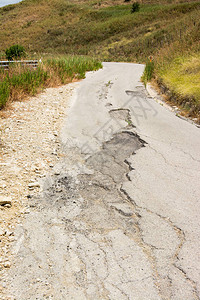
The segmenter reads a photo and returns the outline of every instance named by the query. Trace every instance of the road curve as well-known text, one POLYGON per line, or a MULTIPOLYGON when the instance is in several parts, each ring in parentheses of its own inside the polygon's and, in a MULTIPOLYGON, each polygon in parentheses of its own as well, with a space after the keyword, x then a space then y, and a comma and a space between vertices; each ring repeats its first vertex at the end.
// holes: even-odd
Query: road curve
POLYGON ((136 64, 116 63, 104 63, 102 71, 88 73, 85 80, 78 84, 70 101, 65 124, 62 133, 63 158, 54 167, 54 172, 43 180, 43 189, 37 198, 30 200, 34 203, 22 226, 18 227, 16 232, 17 240, 13 248, 15 259, 8 273, 9 292, 16 300, 39 299, 70 299, 155 300, 159 299, 186 300, 200 299, 200 202, 199 198, 200 180, 200 129, 188 122, 181 119, 149 96, 140 81, 144 66, 136 64))

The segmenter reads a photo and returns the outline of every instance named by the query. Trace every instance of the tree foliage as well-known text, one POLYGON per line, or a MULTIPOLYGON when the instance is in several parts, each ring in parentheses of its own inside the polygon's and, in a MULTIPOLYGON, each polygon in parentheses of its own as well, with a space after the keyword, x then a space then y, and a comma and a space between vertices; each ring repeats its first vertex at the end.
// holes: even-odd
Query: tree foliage
POLYGON ((19 45, 14 45, 10 47, 5 50, 6 58, 11 61, 15 59, 19 59, 25 56, 25 50, 23 46, 19 45))
POLYGON ((132 5, 131 13, 134 13, 139 11, 140 9, 140 4, 138 2, 134 2, 132 5))

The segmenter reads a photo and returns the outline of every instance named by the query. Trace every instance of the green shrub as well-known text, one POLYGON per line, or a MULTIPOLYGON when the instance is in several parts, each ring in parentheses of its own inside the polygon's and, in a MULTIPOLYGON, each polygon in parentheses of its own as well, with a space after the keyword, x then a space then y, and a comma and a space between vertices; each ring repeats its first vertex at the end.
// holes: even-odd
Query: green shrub
POLYGON ((134 13, 139 11, 140 9, 140 4, 138 2, 134 2, 132 5, 131 13, 134 13))
POLYGON ((25 50, 23 46, 18 45, 14 45, 12 46, 9 48, 8 48, 5 50, 6 58, 11 61, 14 59, 19 59, 25 56, 25 50))
POLYGON ((151 57, 150 57, 147 62, 145 68, 142 78, 143 83, 144 81, 145 87, 146 85, 146 84, 149 80, 150 82, 152 78, 154 73, 154 63, 151 57))

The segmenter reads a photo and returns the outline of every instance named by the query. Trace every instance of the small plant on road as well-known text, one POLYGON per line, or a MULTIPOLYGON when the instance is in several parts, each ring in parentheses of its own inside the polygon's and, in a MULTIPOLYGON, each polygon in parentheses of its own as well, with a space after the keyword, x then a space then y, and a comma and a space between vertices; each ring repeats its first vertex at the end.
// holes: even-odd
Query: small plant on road
POLYGON ((129 119, 124 120, 128 123, 128 126, 132 126, 133 124, 131 120, 129 119))
POLYGON ((108 87, 112 85, 112 83, 109 79, 108 83, 106 83, 106 87, 108 87))

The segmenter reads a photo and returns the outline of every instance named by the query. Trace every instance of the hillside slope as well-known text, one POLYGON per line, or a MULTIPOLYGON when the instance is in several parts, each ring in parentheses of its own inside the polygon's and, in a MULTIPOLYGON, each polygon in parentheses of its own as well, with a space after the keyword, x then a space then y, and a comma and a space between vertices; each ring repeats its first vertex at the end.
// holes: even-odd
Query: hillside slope
MULTIPOLYGON (((169 66, 171 69, 174 61, 183 59, 189 61, 194 57, 198 57, 200 46, 199 42, 200 38, 200 1, 189 1, 182 3, 171 1, 140 1, 140 11, 135 13, 131 13, 132 2, 116 1, 111 0, 103 1, 73 0, 69 1, 63 0, 25 0, 18 4, 5 7, 0 9, 0 52, 2 53, 5 48, 15 43, 23 44, 29 53, 40 55, 40 56, 60 54, 73 54, 94 56, 103 61, 122 61, 145 62, 150 55, 154 57, 155 65, 155 73, 160 80, 176 92, 177 92, 176 81, 175 79, 172 85, 168 75, 169 66)), ((199 76, 199 60, 195 59, 197 67, 194 72, 186 68, 186 73, 191 74, 189 81, 194 80, 194 77, 199 76)), ((193 92, 193 87, 188 94, 188 89, 184 89, 184 96, 190 97, 193 92)), ((200 93, 195 91, 195 100, 191 102, 200 102, 200 93)), ((200 107, 195 107, 194 111, 198 112, 200 107)), ((198 90, 198 81, 196 85, 198 90)))
POLYGON ((18 4, 0 9, 1 14, 0 19, 0 41, 1 39, 0 51, 14 43, 18 43, 23 44, 30 52, 65 53, 71 53, 91 55, 97 55, 104 60, 131 61, 143 61, 150 55, 156 54, 158 50, 178 40, 183 41, 188 44, 199 36, 200 16, 199 12, 200 6, 200 2, 195 2, 179 4, 150 4, 142 4, 139 12, 131 15, 131 4, 126 4, 104 7, 103 5, 98 7, 89 3, 89 1, 82 1, 77 5, 75 0, 70 2, 63 0, 26 0, 18 4))

